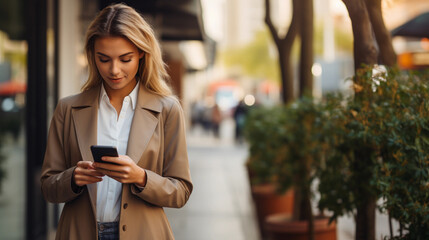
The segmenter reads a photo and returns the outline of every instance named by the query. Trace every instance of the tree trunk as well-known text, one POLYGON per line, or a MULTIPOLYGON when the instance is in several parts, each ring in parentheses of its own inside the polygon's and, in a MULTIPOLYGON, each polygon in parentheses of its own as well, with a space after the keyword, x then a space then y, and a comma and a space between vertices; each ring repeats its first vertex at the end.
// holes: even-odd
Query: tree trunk
POLYGON ((278 47, 279 57, 278 55, 279 59, 280 70, 282 82, 281 86, 282 92, 282 99, 283 103, 287 103, 293 100, 294 98, 294 77, 291 58, 292 47, 286 46, 282 46, 282 45, 278 47))
MULTIPOLYGON (((356 223, 355 234, 355 240, 375 240, 375 221, 376 199, 376 195, 370 186, 373 173, 373 169, 376 167, 369 153, 370 153, 374 150, 370 148, 363 148, 365 149, 356 150, 354 154, 355 158, 352 167, 353 177, 356 182, 356 189, 354 189, 354 195, 360 199, 356 199, 357 203, 356 223)), ((363 97, 361 94, 359 97, 363 97)))
POLYGON ((357 207, 356 222, 356 233, 355 240, 375 240, 375 220, 376 202, 375 198, 370 195, 368 196, 363 196, 365 199, 361 205, 357 207))
POLYGON ((293 219, 295 220, 302 221, 310 219, 312 215, 310 196, 309 192, 306 190, 300 188, 302 187, 299 187, 295 188, 294 196, 294 200, 293 219))
POLYGON ((311 167, 312 162, 310 158, 302 159, 302 163, 301 170, 298 170, 297 174, 295 177, 294 182, 298 183, 302 186, 295 186, 294 204, 293 215, 293 220, 304 221, 308 221, 308 230, 309 240, 314 240, 314 218, 312 210, 311 201, 311 187, 309 183, 310 182, 310 178, 312 166, 311 167))
POLYGON ((300 96, 307 95, 312 96, 313 86, 313 77, 311 69, 313 65, 313 24, 313 0, 300 0, 301 8, 300 6, 301 12, 300 11, 301 22, 300 32, 301 38, 301 45, 300 66, 299 70, 300 88, 300 96))
MULTIPOLYGON (((358 70, 365 65, 371 66, 377 63, 377 53, 371 24, 364 0, 343 0, 347 8, 352 24, 354 43, 354 62, 356 82, 359 82, 358 75, 358 70)), ((363 187, 355 190, 355 195, 366 199, 359 203, 357 207, 355 240, 375 240, 375 213, 376 199, 371 191, 365 187, 369 186, 369 181, 371 173, 365 170, 371 167, 371 159, 360 152, 355 152, 355 162, 353 172, 357 174, 356 181, 361 181, 358 185, 363 187)), ((365 97, 358 94, 354 96, 358 99, 360 97, 365 97)))
POLYGON ((309 240, 315 240, 314 225, 314 217, 311 204, 310 193, 309 196, 307 199, 307 210, 308 208, 310 212, 309 213, 308 223, 309 229, 309 240))
POLYGON ((377 63, 377 52, 374 44, 375 42, 373 37, 371 25, 366 7, 364 0, 342 0, 345 4, 349 14, 352 24, 353 33, 354 41, 354 60, 355 72, 364 65, 373 65, 377 63))
MULTIPOLYGON (((302 189, 299 187, 295 188, 294 197, 294 204, 293 215, 292 219, 296 221, 307 221, 308 223, 308 230, 309 240, 314 240, 314 218, 312 210, 310 195, 309 189, 308 189, 304 187, 306 189, 302 189)), ((304 184, 306 183, 301 183, 304 184)))
POLYGON ((391 67, 395 66, 397 62, 396 54, 393 48, 392 43, 391 36, 389 32, 386 28, 382 15, 381 0, 365 0, 366 8, 368 12, 369 16, 374 32, 377 43, 379 50, 379 61, 380 63, 391 67))
POLYGON ((298 4, 300 0, 292 0, 293 8, 293 13, 292 20, 287 33, 284 38, 280 38, 277 32, 277 30, 274 26, 271 19, 270 9, 270 0, 265 0, 265 21, 270 31, 278 51, 282 85, 282 97, 283 103, 288 103, 294 99, 294 82, 292 66, 291 61, 291 57, 292 47, 295 39, 298 32, 299 22, 299 13, 298 4))

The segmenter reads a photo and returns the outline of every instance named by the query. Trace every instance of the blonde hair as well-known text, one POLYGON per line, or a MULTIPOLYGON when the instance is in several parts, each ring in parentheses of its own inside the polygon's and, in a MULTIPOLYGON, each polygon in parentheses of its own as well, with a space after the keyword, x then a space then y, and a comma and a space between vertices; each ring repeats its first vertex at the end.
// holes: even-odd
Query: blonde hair
POLYGON ((82 88, 82 91, 88 90, 102 83, 102 78, 98 71, 95 61, 94 44, 96 39, 102 37, 114 36, 123 37, 131 41, 140 51, 144 52, 144 57, 140 59, 138 71, 136 77, 149 91, 162 96, 167 96, 173 94, 166 81, 169 77, 166 70, 165 64, 163 61, 160 47, 153 31, 149 24, 144 20, 138 12, 129 6, 122 4, 115 4, 104 8, 92 22, 87 30, 86 37, 85 50, 88 62, 89 74, 88 79, 82 88))

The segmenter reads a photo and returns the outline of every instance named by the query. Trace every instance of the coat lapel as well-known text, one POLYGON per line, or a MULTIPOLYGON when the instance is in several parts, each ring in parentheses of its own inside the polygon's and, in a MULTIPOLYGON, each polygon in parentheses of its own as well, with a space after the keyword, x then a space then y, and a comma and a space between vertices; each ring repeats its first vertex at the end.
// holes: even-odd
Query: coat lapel
MULTIPOLYGON (((127 155, 136 162, 138 163, 159 122, 158 116, 162 109, 162 104, 159 96, 149 92, 140 84, 136 107, 131 127, 130 132, 127 150, 127 155)), ((98 112, 100 88, 95 87, 82 93, 81 97, 72 105, 72 116, 81 154, 84 161, 93 161, 92 153, 89 146, 97 144, 97 132, 98 112)), ((94 214, 96 216, 97 187, 95 183, 88 189, 94 214)))
MULTIPOLYGON (((83 93, 82 92, 82 96, 72 105, 72 116, 80 151, 84 161, 93 161, 92 153, 89 146, 97 144, 97 133, 98 111, 100 87, 95 87, 83 93)), ((95 183, 91 187, 87 187, 89 193, 94 214, 96 217, 96 204, 97 188, 95 183)))
POLYGON ((162 109, 162 105, 160 101, 160 97, 147 91, 143 86, 143 84, 140 84, 139 92, 135 111, 130 131, 127 150, 127 155, 137 163, 138 163, 149 142, 152 137, 157 126, 159 121, 158 116, 162 109))

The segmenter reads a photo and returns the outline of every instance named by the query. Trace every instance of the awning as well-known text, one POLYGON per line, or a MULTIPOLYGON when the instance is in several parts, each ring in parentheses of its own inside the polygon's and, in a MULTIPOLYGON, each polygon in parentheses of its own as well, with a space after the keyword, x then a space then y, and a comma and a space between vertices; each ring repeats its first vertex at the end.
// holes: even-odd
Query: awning
POLYGON ((429 12, 424 12, 426 13, 421 14, 414 18, 408 21, 402 25, 396 28, 391 31, 392 36, 417 37, 415 38, 429 38, 429 12))
POLYGON ((25 93, 27 88, 27 87, 26 83, 15 81, 10 81, 6 82, 0 83, 0 96, 4 96, 15 95, 19 93, 25 93))
MULTIPOLYGON (((216 53, 216 42, 205 34, 200 0, 144 0, 138 1, 134 0, 123 0, 122 2, 134 8, 145 16, 149 16, 152 25, 160 40, 165 42, 174 41, 201 41, 204 49, 204 54, 206 58, 206 66, 214 64, 216 53)), ((114 0, 99 0, 99 8, 101 9, 109 5, 118 2, 114 0)), ((190 71, 199 70, 200 68, 187 63, 187 70, 190 71)))
MULTIPOLYGON (((201 6, 199 0, 177 0, 173 1, 169 0, 143 0, 139 1, 127 0, 123 0, 122 2, 134 8, 144 15, 150 15, 154 20, 154 27, 163 41, 172 41, 195 40, 204 41, 204 31, 201 13, 201 6)), ((117 2, 114 0, 99 0, 99 5, 100 9, 117 2)))

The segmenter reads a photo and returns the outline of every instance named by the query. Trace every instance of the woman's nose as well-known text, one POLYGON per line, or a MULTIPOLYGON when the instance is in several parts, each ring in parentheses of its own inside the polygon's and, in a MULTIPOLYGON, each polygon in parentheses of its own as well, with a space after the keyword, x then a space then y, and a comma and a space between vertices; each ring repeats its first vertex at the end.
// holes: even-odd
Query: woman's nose
POLYGON ((116 76, 120 73, 120 70, 119 65, 116 61, 112 61, 111 70, 110 68, 111 74, 111 75, 116 76))

